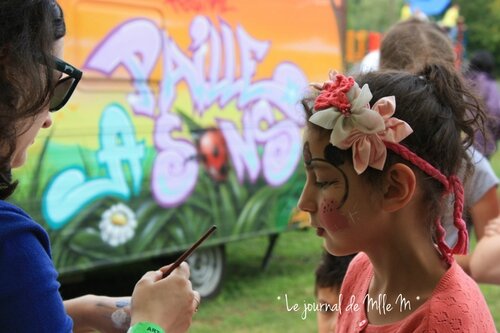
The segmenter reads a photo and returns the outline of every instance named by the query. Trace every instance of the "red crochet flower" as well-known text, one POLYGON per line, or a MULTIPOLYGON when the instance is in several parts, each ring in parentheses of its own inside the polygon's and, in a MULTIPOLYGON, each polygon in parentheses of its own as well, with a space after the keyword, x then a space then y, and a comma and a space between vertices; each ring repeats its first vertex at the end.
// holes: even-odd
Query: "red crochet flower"
POLYGON ((314 106, 315 111, 320 111, 332 107, 336 108, 339 111, 344 114, 348 112, 351 107, 351 103, 346 95, 354 84, 354 79, 351 77, 345 77, 344 75, 336 74, 334 80, 324 83, 320 93, 318 97, 316 98, 314 106))

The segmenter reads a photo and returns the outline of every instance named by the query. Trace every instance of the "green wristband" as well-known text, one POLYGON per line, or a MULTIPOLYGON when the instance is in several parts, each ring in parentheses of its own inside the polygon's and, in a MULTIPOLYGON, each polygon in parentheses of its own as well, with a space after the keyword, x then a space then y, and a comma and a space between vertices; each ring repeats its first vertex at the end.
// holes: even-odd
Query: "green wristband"
POLYGON ((153 323, 149 322, 139 322, 130 327, 127 333, 165 333, 165 331, 159 326, 153 323))

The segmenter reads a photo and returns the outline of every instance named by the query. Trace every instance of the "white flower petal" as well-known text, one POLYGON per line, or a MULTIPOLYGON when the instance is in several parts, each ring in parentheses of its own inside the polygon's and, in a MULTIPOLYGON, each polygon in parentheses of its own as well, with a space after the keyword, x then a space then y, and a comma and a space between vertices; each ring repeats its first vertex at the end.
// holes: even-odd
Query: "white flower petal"
POLYGON ((334 108, 331 108, 327 109, 315 112, 309 119, 309 121, 317 125, 326 129, 333 129, 336 121, 341 114, 333 109, 334 108))
POLYGON ((128 241, 134 236, 134 232, 137 225, 137 222, 135 214, 129 207, 122 203, 117 204, 112 206, 102 214, 99 226, 101 233, 101 239, 105 242, 114 247, 122 244, 128 241), (113 220, 117 215, 123 217, 124 221, 121 222, 124 224, 115 224, 113 220))
POLYGON ((361 89, 361 91, 357 97, 353 100, 351 102, 351 110, 352 114, 353 114, 357 113, 360 109, 365 108, 365 106, 369 103, 373 96, 369 88, 368 84, 365 84, 361 89))
POLYGON ((354 84, 347 93, 346 95, 349 100, 350 101, 354 101, 359 95, 361 91, 357 82, 354 82, 354 84))
POLYGON ((352 122, 351 118, 342 117, 335 125, 330 138, 330 141, 333 145, 338 147, 338 145, 348 137, 353 128, 352 122))

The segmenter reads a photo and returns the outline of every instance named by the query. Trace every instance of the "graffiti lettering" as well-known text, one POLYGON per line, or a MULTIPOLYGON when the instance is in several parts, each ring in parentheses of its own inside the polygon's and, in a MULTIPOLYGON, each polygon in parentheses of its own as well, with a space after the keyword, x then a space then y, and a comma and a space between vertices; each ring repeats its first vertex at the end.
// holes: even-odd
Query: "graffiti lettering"
POLYGON ((93 52, 85 65, 86 69, 97 70, 109 78, 120 65, 126 69, 134 83, 135 92, 129 96, 129 102, 135 114, 148 117, 155 121, 154 141, 157 152, 152 171, 151 188, 158 203, 166 207, 176 206, 185 201, 195 187, 198 175, 198 160, 191 158, 197 154, 194 144, 173 134, 182 130, 181 118, 173 108, 178 92, 178 85, 183 84, 187 86, 195 113, 202 117, 208 109, 217 104, 222 111, 216 120, 228 144, 232 162, 239 180, 243 183, 246 172, 250 181, 255 182, 261 173, 269 185, 277 186, 284 183, 294 171, 300 156, 300 129, 304 124, 304 119, 300 112, 296 112, 296 105, 308 82, 304 74, 295 64, 284 62, 277 64, 271 76, 257 80, 255 76, 260 63, 264 61, 271 46, 271 41, 261 41, 254 38, 240 25, 234 29, 220 18, 218 29, 207 17, 199 15, 192 20, 189 32, 191 40, 188 50, 183 51, 168 33, 158 28, 153 22, 146 19, 138 19, 125 22, 111 32, 93 52), (159 59, 164 72, 156 100, 148 80, 159 59), (241 134, 235 123, 224 117, 224 107, 234 107, 241 112, 242 125, 241 134))
POLYGON ((163 64, 165 69, 163 78, 159 105, 162 112, 167 112, 171 107, 177 95, 176 85, 183 81, 187 83, 196 110, 201 113, 217 102, 222 109, 232 100, 236 100, 238 109, 244 109, 251 104, 264 100, 277 108, 289 118, 303 127, 303 117, 295 111, 295 105, 302 95, 307 80, 302 71, 291 63, 282 63, 277 66, 271 78, 253 82, 258 63, 263 61, 271 42, 264 42, 253 39, 242 27, 237 27, 236 32, 240 56, 239 77, 236 77, 237 69, 234 42, 234 36, 226 22, 220 21, 222 37, 206 17, 199 16, 193 20, 190 31, 192 42, 190 48, 193 52, 192 58, 184 54, 173 40, 166 35, 164 39, 164 57, 163 64), (207 78, 203 77, 207 71, 204 67, 209 54, 211 67, 207 78), (224 59, 225 64, 223 74, 219 72, 224 59), (224 58, 221 54, 224 45, 224 58))
POLYGON ((43 199, 44 215, 50 228, 57 229, 63 227, 83 207, 94 200, 107 196, 112 196, 127 200, 131 195, 125 176, 122 163, 128 163, 132 180, 133 191, 137 195, 140 191, 143 174, 141 163, 144 153, 144 144, 136 142, 134 127, 126 111, 120 106, 114 104, 109 106, 103 111, 100 122, 100 149, 97 153, 97 160, 105 169, 108 176, 94 179, 88 179, 83 171, 79 168, 72 167, 63 171, 54 177, 53 181, 49 185, 43 199))
POLYGON ((277 121, 272 113, 272 109, 267 102, 261 101, 245 112, 242 119, 243 135, 239 135, 237 128, 231 121, 219 120, 218 124, 226 140, 232 159, 232 163, 239 181, 243 182, 246 169, 251 182, 255 182, 261 170, 268 184, 275 186, 281 185, 293 174, 300 155, 300 127, 292 121, 288 119, 277 121), (263 145, 262 161, 259 160, 258 145, 263 145), (260 129, 265 125, 267 129, 260 129))
POLYGON ((148 80, 160 54, 161 48, 161 35, 154 23, 148 20, 138 19, 126 22, 110 33, 110 38, 104 40, 100 45, 94 54, 90 54, 87 63, 83 66, 100 72, 106 76, 110 76, 120 65, 124 67, 133 79, 133 84, 136 92, 128 96, 129 103, 135 113, 140 115, 149 116, 153 116, 155 107, 155 102, 153 93, 148 84, 148 80))
POLYGON ((189 195, 195 186, 198 173, 198 164, 190 158, 196 155, 196 150, 191 143, 183 140, 175 140, 170 137, 170 133, 175 130, 180 130, 181 122, 177 116, 168 114, 159 117, 156 123, 155 134, 156 147, 159 152, 155 160, 152 175, 152 182, 151 186, 153 194, 160 205, 167 207, 175 205, 179 202, 183 202, 189 195))
POLYGON ((295 123, 288 119, 278 121, 274 118, 271 107, 265 102, 261 101, 254 106, 250 114, 252 119, 249 124, 249 128, 255 128, 255 132, 254 136, 257 143, 262 144, 264 148, 262 158, 262 165, 264 177, 268 184, 275 186, 283 184, 293 173, 299 160, 301 143, 300 134, 300 127, 295 123), (261 130, 261 123, 265 123, 270 127, 266 130, 261 130))

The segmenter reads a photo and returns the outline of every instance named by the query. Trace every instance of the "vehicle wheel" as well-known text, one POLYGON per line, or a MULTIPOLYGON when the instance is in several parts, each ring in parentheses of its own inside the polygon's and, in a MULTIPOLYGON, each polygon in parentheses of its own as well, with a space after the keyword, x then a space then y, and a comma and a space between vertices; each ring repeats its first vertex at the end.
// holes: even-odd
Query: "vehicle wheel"
POLYGON ((199 249, 192 254, 187 260, 190 266, 190 279, 193 285, 193 289, 198 291, 201 297, 206 299, 215 297, 219 292, 221 288, 225 269, 225 250, 224 245, 217 246, 199 249))

